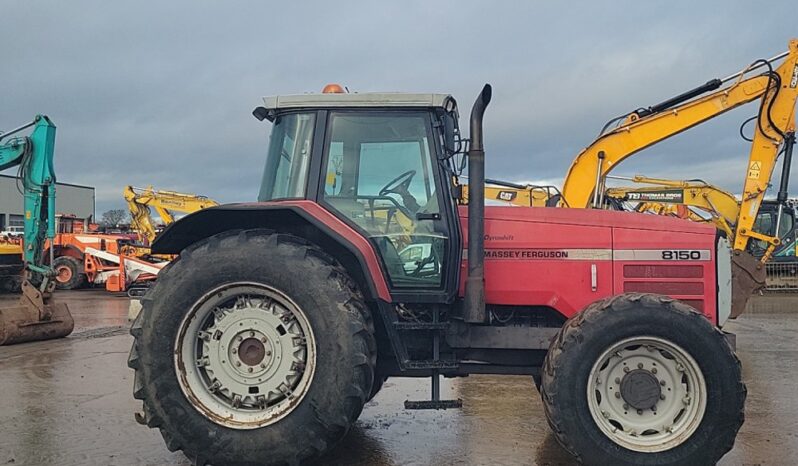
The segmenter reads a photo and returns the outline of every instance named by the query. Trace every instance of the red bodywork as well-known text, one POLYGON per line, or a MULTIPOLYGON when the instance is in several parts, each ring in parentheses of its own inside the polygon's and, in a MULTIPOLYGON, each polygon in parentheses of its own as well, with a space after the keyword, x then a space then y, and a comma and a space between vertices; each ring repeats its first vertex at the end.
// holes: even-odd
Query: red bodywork
MULTIPOLYGON (((711 226, 668 217, 591 209, 529 208, 485 206, 485 259, 486 303, 500 305, 541 305, 550 307, 569 318, 594 301, 608 296, 626 292, 646 292, 668 295, 681 300, 702 312, 713 322, 717 322, 715 229, 711 226)), ((461 207, 459 211, 464 242, 467 238, 467 208, 461 207)), ((467 264, 462 263, 460 295, 463 295, 467 264)))
MULTIPOLYGON (((569 318, 591 303, 605 297, 626 292, 645 292, 663 294, 679 299, 704 313, 713 323, 717 323, 716 230, 711 226, 670 217, 592 209, 536 208, 485 206, 485 268, 487 305, 548 306, 569 318), (679 261, 679 253, 698 256, 679 261), (675 258, 662 257, 668 254, 675 258)), ((370 243, 359 233, 317 203, 306 200, 290 200, 263 204, 291 206, 300 208, 352 243, 362 253, 380 299, 390 302, 391 296, 376 253, 370 243)), ((459 213, 463 239, 467 241, 467 207, 459 207, 459 213)), ((460 297, 464 295, 464 283, 467 272, 464 252, 461 273, 460 297)))

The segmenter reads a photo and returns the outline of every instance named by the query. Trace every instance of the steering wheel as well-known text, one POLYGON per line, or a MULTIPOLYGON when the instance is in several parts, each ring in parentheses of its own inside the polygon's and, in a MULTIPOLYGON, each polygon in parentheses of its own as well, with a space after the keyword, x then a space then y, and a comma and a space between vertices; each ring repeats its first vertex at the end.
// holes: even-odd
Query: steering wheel
POLYGON ((410 170, 405 172, 388 182, 379 192, 380 197, 392 193, 401 195, 408 192, 409 186, 413 178, 417 172, 416 170, 410 170))
MULTIPOLYGON (((412 213, 418 212, 420 206, 414 196, 409 191, 410 184, 417 171, 415 170, 410 170, 405 172, 388 182, 379 192, 379 196, 386 196, 389 194, 396 194, 401 196, 404 207, 412 213)), ((412 218, 412 214, 407 217, 412 218)))

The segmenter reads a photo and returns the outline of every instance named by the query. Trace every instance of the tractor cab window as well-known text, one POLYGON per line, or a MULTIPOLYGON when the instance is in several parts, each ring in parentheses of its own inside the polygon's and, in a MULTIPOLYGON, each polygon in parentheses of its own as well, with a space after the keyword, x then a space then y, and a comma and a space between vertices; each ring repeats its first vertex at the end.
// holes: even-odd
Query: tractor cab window
POLYGON ((428 129, 428 116, 424 113, 391 114, 387 115, 377 112, 341 112, 331 114, 323 198, 330 206, 365 232, 376 246, 381 255, 393 287, 437 287, 441 286, 446 236, 442 225, 433 169, 433 152, 428 129))
POLYGON ((265 201, 278 199, 305 198, 309 164, 310 160, 315 117, 315 113, 298 113, 279 116, 274 123, 271 135, 267 160, 258 200, 265 201))

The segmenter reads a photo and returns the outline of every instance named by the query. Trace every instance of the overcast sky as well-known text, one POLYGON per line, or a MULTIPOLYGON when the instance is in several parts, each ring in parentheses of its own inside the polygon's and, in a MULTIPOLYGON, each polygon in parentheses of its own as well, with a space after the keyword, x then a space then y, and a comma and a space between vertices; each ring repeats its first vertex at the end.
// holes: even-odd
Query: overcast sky
MULTIPOLYGON (((789 37, 798 36, 794 1, 770 1, 755 9, 750 2, 671 1, 555 2, 364 2, 164 1, 154 2, 62 1, 4 1, 0 31, 0 129, 11 129, 39 112, 50 115, 58 127, 55 163, 60 181, 96 186, 98 215, 108 208, 124 206, 120 192, 125 184, 200 193, 228 203, 256 199, 270 126, 250 116, 264 95, 317 92, 328 82, 340 82, 355 91, 403 91, 452 93, 459 101, 465 116, 483 82, 494 84, 494 99, 484 119, 488 177, 512 180, 561 180, 574 156, 593 139, 606 120, 635 108, 649 106, 715 77, 726 76, 755 60, 784 52, 789 37)), ((741 190, 748 147, 737 133, 739 124, 757 111, 752 103, 633 157, 616 170, 616 174, 705 179, 737 193, 741 190)))

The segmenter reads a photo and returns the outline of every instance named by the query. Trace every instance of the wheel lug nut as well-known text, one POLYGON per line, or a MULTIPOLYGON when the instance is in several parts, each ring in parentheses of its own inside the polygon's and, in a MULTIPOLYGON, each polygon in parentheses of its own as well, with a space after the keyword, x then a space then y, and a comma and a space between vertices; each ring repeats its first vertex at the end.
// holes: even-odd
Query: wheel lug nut
POLYGON ((261 337, 261 342, 264 343, 268 342, 267 341, 267 340, 264 336, 262 339, 261 337))
POLYGON ((625 367, 624 366, 623 371, 626 373, 630 372, 630 371, 629 367, 625 367))
POLYGON ((249 367, 248 370, 249 373, 252 373, 253 372, 253 368, 251 367, 249 367))
POLYGON ((626 403, 623 404, 623 409, 627 410, 628 408, 628 404, 626 403))
POLYGON ((651 371, 653 374, 657 374, 657 370, 656 368, 652 368, 651 371))
POLYGON ((236 367, 240 367, 241 365, 241 363, 237 361, 235 363, 236 367))
POLYGON ((642 415, 643 413, 644 412, 640 409, 638 409, 637 412, 638 415, 642 415))
POLYGON ((272 351, 271 350, 267 350, 265 353, 266 356, 270 356, 272 355, 272 351))
POLYGON ((235 349, 232 349, 232 353, 235 354, 237 353, 237 349, 233 348, 235 349))
POLYGON ((264 368, 267 366, 264 364, 260 364, 261 369, 262 368, 264 368))
POLYGON ((638 363, 637 367, 639 368, 637 369, 643 369, 643 367, 644 367, 642 363, 638 363))
POLYGON ((621 382, 621 379, 618 377, 615 378, 615 383, 618 384, 621 382))
POLYGON ((664 394, 660 394, 660 400, 665 400, 666 398, 664 394))
POLYGON ((665 380, 660 380, 660 384, 661 386, 665 386, 666 384, 665 380))
POLYGON ((619 399, 621 398, 621 393, 619 392, 615 392, 615 397, 619 399))
POLYGON ((237 341, 240 342, 243 340, 242 337, 238 336, 240 337, 237 337, 237 341))

